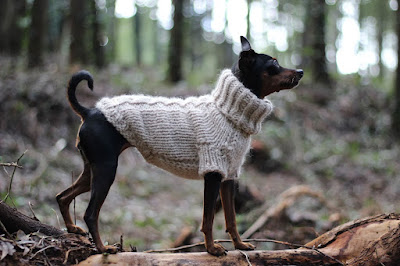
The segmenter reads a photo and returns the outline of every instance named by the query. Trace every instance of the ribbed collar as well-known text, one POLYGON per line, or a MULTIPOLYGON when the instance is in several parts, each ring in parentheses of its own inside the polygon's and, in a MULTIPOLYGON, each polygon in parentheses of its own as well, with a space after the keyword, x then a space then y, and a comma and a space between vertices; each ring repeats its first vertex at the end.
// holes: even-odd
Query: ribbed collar
POLYGON ((218 109, 234 124, 248 134, 256 134, 260 131, 262 121, 273 111, 273 105, 267 98, 260 99, 242 84, 233 74, 229 69, 222 70, 222 72, 218 80, 216 87, 211 93, 218 109))

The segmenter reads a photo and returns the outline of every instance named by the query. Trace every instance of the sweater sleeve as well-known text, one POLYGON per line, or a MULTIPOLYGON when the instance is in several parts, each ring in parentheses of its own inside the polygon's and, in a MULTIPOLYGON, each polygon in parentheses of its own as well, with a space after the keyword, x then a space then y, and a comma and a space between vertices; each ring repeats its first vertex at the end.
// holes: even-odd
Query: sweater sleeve
POLYGON ((204 177, 205 174, 212 172, 217 172, 221 174, 224 179, 228 178, 228 159, 225 153, 220 148, 207 145, 201 145, 199 148, 199 176, 204 177))

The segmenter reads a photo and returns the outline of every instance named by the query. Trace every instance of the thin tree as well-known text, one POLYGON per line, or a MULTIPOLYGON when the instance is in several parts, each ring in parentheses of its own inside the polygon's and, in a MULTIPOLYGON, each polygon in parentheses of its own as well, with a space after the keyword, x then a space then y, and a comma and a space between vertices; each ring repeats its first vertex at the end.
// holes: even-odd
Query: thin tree
POLYGON ((31 23, 29 35, 28 58, 28 67, 35 67, 39 66, 43 64, 43 55, 45 47, 46 35, 47 31, 48 9, 48 0, 34 0, 31 13, 31 23))
POLYGON ((21 51, 25 33, 24 27, 21 25, 20 21, 26 14, 26 7, 27 5, 25 0, 14 0, 13 3, 13 10, 11 18, 11 22, 9 30, 10 34, 9 35, 9 51, 11 55, 19 55, 21 51))
POLYGON ((331 82, 327 69, 326 55, 325 50, 325 41, 326 9, 326 5, 325 1, 317 0, 308 0, 309 2, 310 28, 305 31, 310 30, 311 44, 312 51, 311 56, 311 68, 312 78, 315 83, 323 84, 329 86, 330 86, 331 82))
POLYGON ((87 5, 88 1, 74 0, 70 0, 71 25, 71 31, 70 54, 70 64, 77 63, 87 63, 88 59, 87 46, 86 48, 87 40, 87 16, 87 5))
POLYGON ((168 77, 169 81, 175 83, 181 80, 183 76, 182 73, 182 68, 183 46, 183 38, 184 22, 183 9, 185 0, 173 0, 174 10, 174 14, 173 19, 174 25, 170 32, 170 40, 169 45, 168 64, 169 65, 168 72, 168 77))
POLYGON ((4 0, 0 2, 0 52, 7 54, 16 55, 20 54, 25 33, 24 28, 19 21, 26 15, 26 0, 4 0))
MULTIPOLYGON (((400 63, 397 64, 396 75, 394 91, 394 111, 392 115, 392 128, 394 133, 397 138, 400 138, 400 63)), ((400 40, 400 8, 398 8, 396 12, 396 25, 395 27, 398 40, 400 40)), ((398 62, 400 62, 400 45, 398 45, 397 48, 397 58, 398 62)))
MULTIPOLYGON (((246 17, 247 26, 246 35, 247 39, 251 41, 251 23, 250 18, 251 6, 252 0, 247 0, 247 8, 248 6, 247 13, 247 19, 246 17)), ((228 2, 227 3, 228 5, 228 2)))
POLYGON ((136 63, 139 67, 142 63, 142 54, 141 35, 141 31, 142 17, 140 11, 140 6, 136 4, 135 3, 136 9, 136 13, 133 19, 134 27, 134 40, 135 50, 134 50, 136 57, 136 63))
POLYGON ((99 68, 101 68, 105 66, 105 58, 103 42, 102 37, 103 39, 102 24, 100 18, 100 13, 97 7, 96 1, 92 0, 91 2, 90 0, 91 21, 92 39, 92 46, 94 54, 94 61, 95 65, 99 68))
POLYGON ((10 20, 7 15, 9 14, 8 10, 10 6, 10 0, 2 0, 4 1, 0 1, 0 53, 7 53, 8 51, 8 34, 9 22, 10 20))

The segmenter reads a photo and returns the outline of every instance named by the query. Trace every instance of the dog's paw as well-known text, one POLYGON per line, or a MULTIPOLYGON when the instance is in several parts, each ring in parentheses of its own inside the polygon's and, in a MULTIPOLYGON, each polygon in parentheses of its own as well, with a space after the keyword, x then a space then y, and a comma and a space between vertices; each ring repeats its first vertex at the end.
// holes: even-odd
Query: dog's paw
POLYGON ((67 230, 69 233, 73 233, 82 235, 86 235, 88 234, 85 230, 78 226, 74 225, 69 225, 67 226, 67 230))
POLYGON ((223 256, 227 254, 227 251, 222 245, 218 244, 213 244, 213 245, 207 248, 207 252, 212 255, 215 256, 223 256))
POLYGON ((254 250, 255 248, 255 246, 249 243, 242 242, 238 242, 234 244, 235 248, 235 249, 244 250, 254 250))

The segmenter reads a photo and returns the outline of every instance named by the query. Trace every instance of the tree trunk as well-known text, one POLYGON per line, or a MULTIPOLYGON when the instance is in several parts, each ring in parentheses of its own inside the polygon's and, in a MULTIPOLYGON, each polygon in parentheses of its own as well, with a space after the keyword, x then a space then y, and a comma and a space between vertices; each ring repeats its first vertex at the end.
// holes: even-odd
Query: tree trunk
POLYGON ((247 16, 246 20, 247 24, 246 37, 251 43, 252 38, 251 35, 251 25, 250 18, 251 6, 252 0, 247 0, 247 7, 248 5, 247 16))
POLYGON ((11 0, 4 0, 0 1, 0 53, 4 53, 4 54, 8 52, 8 33, 9 23, 10 19, 8 18, 10 5, 11 0))
POLYGON ((0 53, 8 54, 13 55, 19 55, 21 50, 24 36, 24 28, 20 25, 20 21, 26 14, 26 0, 4 0, 0 2, 0 53))
POLYGON ((87 46, 86 48, 87 32, 86 28, 87 26, 87 6, 86 8, 87 1, 75 0, 71 0, 70 4, 71 22, 71 31, 70 54, 70 64, 79 63, 88 63, 87 46))
POLYGON ((106 50, 106 62, 113 61, 115 61, 116 53, 116 25, 115 20, 116 22, 115 13, 115 0, 109 0, 106 2, 107 8, 107 21, 109 21, 106 25, 106 29, 108 41, 107 45, 105 46, 106 50))
POLYGON ((34 0, 31 13, 32 20, 31 24, 29 37, 28 56, 28 67, 35 67, 39 66, 43 64, 43 53, 45 48, 45 44, 47 31, 48 9, 48 0, 34 0))
POLYGON ((317 0, 308 0, 312 2, 311 3, 309 12, 310 14, 311 25, 310 30, 312 32, 311 41, 312 54, 311 55, 311 68, 312 78, 315 83, 325 84, 329 86, 331 82, 327 70, 326 56, 325 49, 325 36, 326 6, 325 1, 317 0))
POLYGON ((174 14, 173 19, 174 25, 170 32, 169 52, 168 61, 169 66, 168 73, 169 81, 175 83, 181 80, 183 76, 182 74, 183 40, 184 19, 183 14, 183 8, 185 0, 173 0, 174 8, 174 14))
POLYGON ((25 16, 26 12, 26 1, 24 0, 14 0, 13 3, 13 9, 10 26, 9 31, 9 50, 10 54, 15 56, 20 54, 24 37, 24 30, 22 26, 20 24, 20 20, 25 16))
MULTIPOLYGON (((400 138, 400 64, 398 63, 396 71, 396 76, 394 92, 394 111, 392 115, 392 128, 395 135, 399 140, 400 138)), ((397 37, 400 41, 400 8, 398 8, 396 12, 396 23, 395 30, 396 28, 397 37)), ((399 63, 400 61, 400 45, 398 45, 397 50, 397 57, 399 63)))
POLYGON ((135 40, 134 44, 135 46, 134 50, 136 57, 136 63, 139 67, 142 63, 142 59, 141 32, 141 19, 140 8, 136 3, 136 13, 133 19, 134 25, 134 35, 135 40))
POLYGON ((92 34, 92 46, 94 54, 94 61, 95 65, 99 68, 101 68, 105 66, 105 59, 103 41, 102 39, 103 35, 102 31, 102 27, 99 16, 99 12, 97 8, 96 1, 92 0, 93 1, 90 1, 91 16, 92 22, 91 20, 92 34))
POLYGON ((155 65, 159 64, 159 62, 163 60, 162 53, 160 52, 161 50, 160 37, 159 39, 160 28, 157 20, 156 19, 152 21, 152 38, 153 56, 153 60, 152 64, 155 65))

